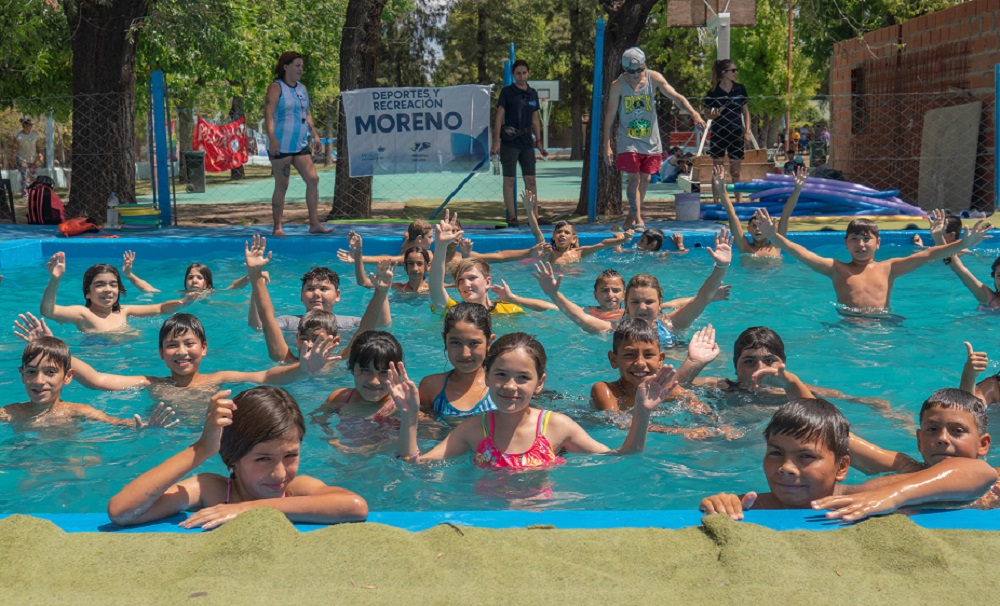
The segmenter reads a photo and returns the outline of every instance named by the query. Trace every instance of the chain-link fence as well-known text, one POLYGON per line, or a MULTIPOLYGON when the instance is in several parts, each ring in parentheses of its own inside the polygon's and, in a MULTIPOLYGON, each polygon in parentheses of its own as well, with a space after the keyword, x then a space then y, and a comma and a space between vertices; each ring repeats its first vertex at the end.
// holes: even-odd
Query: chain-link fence
MULTIPOLYGON (((995 96, 992 90, 893 94, 868 92, 859 87, 854 94, 815 99, 793 116, 790 132, 799 135, 785 140, 784 116, 751 115, 753 135, 762 152, 749 153, 742 166, 742 180, 757 178, 798 160, 813 169, 821 167, 830 175, 882 190, 899 190, 902 200, 925 208, 992 211, 996 193, 994 189, 995 96)), ((30 117, 37 136, 38 174, 49 174, 70 209, 88 209, 82 215, 101 209, 110 191, 117 191, 121 202, 153 203, 148 107, 133 107, 134 100, 124 94, 11 100, 1 104, 14 109, 0 112, 0 155, 4 178, 10 179, 16 199, 20 191, 15 133, 22 130, 20 119, 30 117), (118 122, 128 114, 135 117, 129 131, 118 122)), ((172 136, 169 152, 173 190, 178 204, 215 205, 239 203, 269 205, 274 186, 259 107, 247 96, 247 164, 240 170, 205 173, 203 159, 190 155, 194 126, 199 118, 213 124, 229 123, 233 107, 179 108, 168 102, 172 136)), ((502 178, 495 163, 486 163, 483 172, 377 176, 372 179, 373 214, 407 206, 406 216, 429 216, 445 199, 489 205, 497 219, 503 219, 502 178)), ((569 150, 537 165, 539 195, 542 203, 557 201, 575 203, 579 196, 583 162, 567 160, 569 150)), ((313 156, 320 178, 320 211, 323 216, 332 207, 336 167, 336 106, 313 106, 313 115, 324 149, 313 156)), ((688 117, 669 113, 661 113, 660 127, 666 157, 674 146, 693 153, 699 142, 688 117)), ((683 187, 672 183, 657 183, 650 187, 647 201, 671 200, 683 187)), ((304 202, 305 184, 293 174, 286 198, 291 205, 304 202)), ((705 146, 705 164, 710 148, 740 147, 741 141, 722 141, 725 131, 705 146)), ((784 105, 781 98, 753 98, 751 107, 784 105)), ((704 99, 688 98, 697 109, 704 107, 704 99)))

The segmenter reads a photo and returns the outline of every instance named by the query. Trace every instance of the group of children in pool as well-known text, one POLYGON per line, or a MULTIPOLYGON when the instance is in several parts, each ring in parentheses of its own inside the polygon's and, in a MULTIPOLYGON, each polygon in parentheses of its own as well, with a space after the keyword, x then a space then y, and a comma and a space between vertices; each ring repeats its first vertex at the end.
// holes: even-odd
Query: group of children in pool
MULTIPOLYGON (((482 255, 473 252, 454 215, 436 225, 414 222, 399 257, 363 257, 361 238, 354 233, 340 259, 354 263, 359 284, 374 290, 363 317, 333 316, 332 307, 340 299, 339 276, 327 268, 313 268, 302 277, 303 316, 276 316, 268 291, 266 241, 256 235, 244 250, 247 274, 229 287, 252 286, 250 324, 262 328, 270 357, 283 364, 263 371, 198 372, 209 343, 201 322, 189 313, 174 313, 159 332, 159 351, 171 377, 124 376, 98 372, 51 335, 43 319, 21 314, 14 331, 27 342, 19 371, 30 401, 0 408, 0 421, 42 425, 84 418, 137 428, 175 425, 173 408, 160 403, 149 419, 115 419, 89 406, 62 402, 60 392, 74 377, 92 389, 165 388, 155 398, 170 401, 170 390, 203 389, 210 404, 200 440, 134 480, 109 502, 108 515, 118 524, 140 524, 187 510, 197 510, 183 525, 211 528, 254 506, 274 507, 294 521, 329 523, 365 519, 368 506, 360 495, 296 473, 306 424, 295 400, 282 388, 262 385, 233 396, 219 386, 230 381, 277 385, 322 372, 346 359, 355 387, 334 390, 314 414, 361 420, 397 433, 397 458, 417 463, 472 454, 475 465, 486 468, 528 469, 556 464, 565 452, 625 454, 644 450, 651 412, 664 401, 680 401, 707 425, 682 432, 692 438, 740 432, 718 424, 713 412, 686 388, 706 384, 730 393, 754 393, 760 401, 780 406, 763 434, 768 443, 763 465, 770 493, 714 496, 702 500, 701 510, 741 518, 743 508, 831 508, 827 516, 851 521, 917 504, 944 501, 993 507, 999 494, 996 471, 981 459, 989 449, 984 399, 1000 399, 1000 381, 974 383, 987 362, 971 345, 961 388, 936 391, 921 408, 918 447, 924 463, 880 449, 853 435, 844 416, 822 397, 847 398, 842 393, 806 384, 785 367, 784 343, 767 327, 750 327, 737 338, 733 356, 737 380, 697 377, 720 354, 711 325, 694 332, 680 368, 664 364, 664 350, 679 344, 675 332, 691 325, 711 301, 727 296, 722 281, 732 258, 733 237, 723 228, 707 251, 715 266, 696 296, 664 303, 659 281, 647 273, 626 280, 610 269, 595 281, 596 307, 584 309, 560 293, 562 277, 552 267, 632 240, 628 231, 589 247, 579 247, 572 224, 558 222, 548 243, 530 217, 534 201, 527 192, 523 198, 537 245, 529 249, 482 255), (520 332, 495 337, 490 316, 525 310, 560 310, 586 331, 613 334, 609 360, 619 380, 594 384, 591 394, 596 409, 631 412, 624 443, 615 450, 597 441, 569 416, 530 406, 545 385, 546 352, 539 340, 520 332), (375 329, 390 323, 388 290, 428 294, 433 311, 445 311, 442 337, 453 370, 424 377, 418 385, 408 376, 399 342, 388 332, 375 329), (549 301, 516 296, 505 282, 491 284, 489 261, 502 261, 538 257, 534 275, 549 301), (417 425, 421 419, 453 427, 441 441, 424 454, 417 447, 417 425), (841 486, 850 463, 867 473, 894 472, 858 486, 841 486), (218 452, 231 473, 187 475, 218 452), (448 296, 444 277, 449 265, 460 303, 448 296), (402 260, 409 280, 393 284, 394 266, 402 260), (358 329, 339 353, 340 329, 358 329), (298 356, 285 344, 284 331, 295 331, 298 356), (365 273, 364 262, 378 263, 375 274, 365 273)), ((775 256, 782 250, 832 278, 839 302, 858 311, 887 308, 893 279, 933 259, 946 258, 986 238, 990 225, 978 223, 965 236, 901 259, 873 262, 879 243, 877 225, 862 219, 851 222, 845 239, 853 261, 848 263, 822 258, 787 239, 764 211, 757 212, 745 236, 737 220, 731 221, 741 252, 775 256)), ((85 306, 57 306, 56 293, 65 269, 65 255, 57 252, 48 262, 50 277, 41 305, 42 316, 92 333, 124 328, 129 315, 171 314, 213 288, 211 274, 205 266, 191 265, 185 277, 186 297, 157 305, 120 305, 125 288, 115 267, 97 264, 84 274, 85 306)), ((639 240, 640 249, 656 251, 665 242, 662 232, 647 229, 639 240)), ((132 273, 135 256, 126 252, 122 272, 137 288, 155 290, 132 273)), ((727 203, 723 175, 718 172, 712 188, 727 203)), ((944 217, 935 214, 932 233, 943 238, 944 217)), ((794 198, 806 179, 797 177, 794 198)), ((887 402, 872 404, 887 412, 887 402)))

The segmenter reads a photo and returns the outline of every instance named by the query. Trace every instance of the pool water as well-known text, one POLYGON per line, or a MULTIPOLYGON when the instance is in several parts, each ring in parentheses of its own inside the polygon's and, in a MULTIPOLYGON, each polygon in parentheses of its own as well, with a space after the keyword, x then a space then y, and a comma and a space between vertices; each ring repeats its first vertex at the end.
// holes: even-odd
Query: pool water
MULTIPOLYGON (((725 282, 733 286, 731 300, 712 304, 694 326, 715 325, 722 354, 701 376, 735 377, 731 360, 733 340, 747 326, 766 325, 776 330, 785 342, 789 369, 811 384, 837 389, 856 397, 884 398, 900 415, 914 417, 922 401, 936 388, 957 386, 968 340, 991 354, 1000 334, 1000 317, 977 310, 976 302, 947 267, 937 261, 895 282, 892 311, 905 319, 897 322, 855 322, 837 314, 830 281, 787 257, 782 263, 761 266, 733 264, 725 282)), ((695 441, 676 435, 650 433, 645 454, 626 457, 568 455, 566 464, 547 471, 502 476, 474 468, 470 456, 420 468, 395 460, 392 438, 367 453, 343 452, 327 443, 330 436, 345 441, 335 418, 328 429, 309 422, 299 471, 360 493, 375 511, 499 509, 693 509, 704 494, 767 489, 760 465, 764 447, 760 432, 773 410, 748 400, 742 405, 720 403, 716 394, 700 391, 702 399, 717 406, 721 419, 745 432, 742 438, 695 441)), ((129 481, 198 438, 207 401, 195 401, 185 407, 183 427, 137 432, 91 423, 76 429, 29 431, 0 424, 0 512, 103 512, 110 497, 129 481)), ((611 336, 586 334, 558 312, 494 317, 494 333, 524 331, 538 335, 549 356, 546 391, 535 403, 573 416, 600 441, 617 448, 626 434, 589 408, 589 390, 594 381, 618 379, 606 358, 611 336)), ((215 293, 184 310, 196 314, 206 324, 209 346, 201 371, 229 369, 254 370, 270 366, 262 336, 245 325, 249 288, 215 293)), ((564 271, 563 291, 575 302, 591 305, 593 280, 602 269, 615 266, 625 277, 644 271, 658 276, 669 298, 693 295, 710 270, 711 260, 702 248, 685 255, 665 258, 604 252, 564 271)), ((83 335, 71 326, 51 326, 79 357, 106 373, 167 375, 155 343, 162 317, 132 319, 137 336, 83 335)), ((343 239, 328 239, 323 251, 305 252, 287 245, 270 265, 273 298, 279 313, 301 313, 298 277, 313 265, 328 265, 342 275, 342 299, 334 311, 359 316, 370 293, 354 284, 352 267, 334 260, 343 239)), ((449 369, 440 334, 441 318, 430 313, 426 298, 393 294, 393 332, 403 345, 408 372, 416 378, 449 369)), ((124 302, 163 301, 177 294, 187 263, 197 260, 211 266, 217 284, 227 284, 242 274, 242 251, 235 245, 232 255, 199 256, 196 247, 178 247, 167 254, 138 255, 135 272, 165 292, 154 296, 130 290, 124 302)), ((36 311, 48 276, 41 257, 35 265, 5 269, 0 291, 0 318, 10 326, 18 312, 36 311)), ((911 424, 886 418, 860 403, 837 400, 855 432, 880 445, 916 455, 911 424)), ((145 391, 113 393, 91 391, 74 382, 62 392, 66 401, 91 404, 116 416, 147 415, 155 403, 145 391)), ((58 299, 59 304, 82 304, 81 281, 85 268, 98 261, 119 262, 121 251, 135 244, 102 244, 100 257, 70 256, 58 299)), ((288 386, 307 418, 335 388, 354 386, 349 373, 340 370, 320 378, 310 378, 288 386)), ((17 369, 23 344, 9 333, 0 342, 0 403, 26 401, 17 369)), ((505 279, 517 294, 544 298, 526 263, 494 265, 493 279, 505 279)), ((988 243, 964 260, 976 276, 989 281, 989 267, 997 251, 988 243)), ((669 403, 655 413, 653 423, 686 427, 699 421, 669 403)), ((841 235, 808 239, 818 254, 846 259, 841 235)), ((884 246, 877 258, 910 254, 911 245, 884 246)), ((477 250, 491 250, 502 243, 477 239, 477 250)), ((218 456, 202 470, 224 472, 218 456)), ((427 449, 434 443, 428 431, 421 447, 427 449)), ((852 469, 848 483, 865 477, 852 469)), ((237 391, 249 385, 226 385, 237 391)))

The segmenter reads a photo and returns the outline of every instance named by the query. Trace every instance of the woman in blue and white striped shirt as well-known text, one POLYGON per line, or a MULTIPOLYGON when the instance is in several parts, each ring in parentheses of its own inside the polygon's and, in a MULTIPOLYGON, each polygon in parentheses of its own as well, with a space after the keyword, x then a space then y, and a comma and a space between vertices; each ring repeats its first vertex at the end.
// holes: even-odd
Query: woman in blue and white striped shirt
POLYGON ((273 235, 283 237, 282 218, 291 166, 294 166, 306 184, 306 202, 309 215, 310 233, 327 233, 332 231, 320 222, 318 215, 318 177, 311 155, 312 149, 319 150, 321 143, 310 112, 310 105, 306 87, 299 81, 304 70, 302 54, 288 50, 279 57, 275 70, 275 79, 267 89, 264 108, 265 126, 269 141, 268 154, 271 160, 275 186, 272 196, 273 235))

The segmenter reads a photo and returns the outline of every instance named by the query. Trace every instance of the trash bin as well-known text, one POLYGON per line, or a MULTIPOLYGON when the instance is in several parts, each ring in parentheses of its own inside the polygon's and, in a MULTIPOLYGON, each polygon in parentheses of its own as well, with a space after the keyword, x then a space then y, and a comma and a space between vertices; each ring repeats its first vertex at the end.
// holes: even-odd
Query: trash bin
POLYGON ((185 151, 182 155, 182 165, 181 169, 187 177, 186 191, 189 193, 204 193, 206 190, 205 151, 185 151))
POLYGON ((675 195, 676 216, 676 220, 681 221, 695 221, 700 220, 700 206, 701 198, 700 193, 684 193, 675 195))

